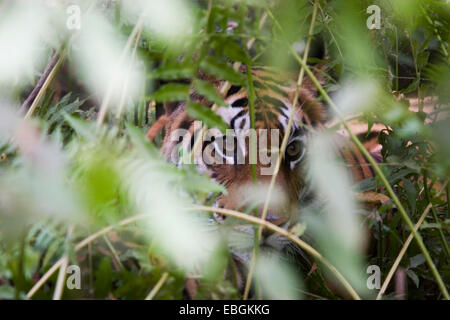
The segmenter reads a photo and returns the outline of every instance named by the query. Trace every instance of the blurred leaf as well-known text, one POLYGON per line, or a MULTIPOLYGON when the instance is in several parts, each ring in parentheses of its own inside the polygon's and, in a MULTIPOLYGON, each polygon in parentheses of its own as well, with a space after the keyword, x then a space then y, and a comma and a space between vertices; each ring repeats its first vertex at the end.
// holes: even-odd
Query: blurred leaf
POLYGON ((79 136, 87 141, 93 140, 95 139, 95 135, 93 130, 93 124, 90 122, 88 122, 78 118, 76 118, 70 115, 65 115, 64 117, 69 124, 75 131, 79 136))
POLYGON ((261 287, 265 299, 276 300, 293 300, 302 299, 301 288, 302 290, 302 283, 298 276, 298 273, 290 266, 285 263, 275 255, 268 257, 263 255, 258 259, 256 267, 256 278, 261 287))
POLYGON ((419 282, 420 282, 419 278, 415 272, 409 269, 405 271, 407 272, 406 273, 411 280, 413 281, 417 288, 419 288, 419 282))
POLYGON ((14 287, 7 285, 4 285, 0 286, 0 300, 11 300, 15 299, 15 291, 14 287))
POLYGON ((151 156, 152 157, 159 157, 158 152, 143 133, 140 129, 127 123, 126 126, 127 131, 134 145, 141 153, 142 154, 147 154, 151 156))
POLYGON ((152 97, 155 101, 160 102, 181 101, 189 99, 189 86, 181 84, 171 83, 172 84, 167 84, 163 86, 158 90, 152 94, 152 97))
POLYGON ((212 128, 216 128, 220 130, 223 134, 229 128, 228 124, 224 122, 222 118, 209 108, 201 104, 193 102, 188 102, 187 107, 187 111, 190 116, 203 122, 208 126, 212 128))
POLYGON ((226 43, 224 45, 224 52, 227 57, 231 59, 231 61, 238 61, 243 63, 247 65, 251 65, 253 63, 252 62, 247 53, 239 44, 234 41, 230 40, 232 39, 227 39, 226 43))
POLYGON ((218 106, 225 106, 226 104, 222 97, 220 95, 211 83, 208 82, 203 80, 195 79, 193 83, 194 85, 195 90, 201 95, 205 97, 209 100, 213 102, 218 106))
POLYGON ((112 270, 111 265, 110 258, 104 257, 95 271, 94 294, 97 299, 107 297, 112 288, 112 270))
POLYGON ((244 75, 236 71, 226 63, 221 61, 216 58, 212 57, 208 57, 202 61, 200 65, 201 68, 212 75, 216 76, 220 79, 227 80, 233 84, 240 85, 245 85, 245 79, 244 75))
POLYGON ((153 70, 149 75, 150 78, 154 78, 166 80, 170 80, 185 79, 194 77, 195 75, 193 67, 190 65, 184 64, 180 64, 182 65, 168 66, 166 65, 153 70))
POLYGON ((411 268, 415 268, 421 265, 425 262, 425 257, 421 254, 419 254, 414 256, 409 259, 410 261, 409 267, 411 268))

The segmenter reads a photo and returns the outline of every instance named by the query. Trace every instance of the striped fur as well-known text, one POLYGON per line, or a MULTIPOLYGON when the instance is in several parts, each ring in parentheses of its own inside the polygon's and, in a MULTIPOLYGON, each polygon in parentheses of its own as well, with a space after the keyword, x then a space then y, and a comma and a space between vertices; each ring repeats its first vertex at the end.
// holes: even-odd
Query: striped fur
MULTIPOLYGON (((304 84, 300 91, 294 116, 294 121, 285 153, 276 180, 276 198, 281 198, 269 205, 267 220, 286 228, 296 221, 295 215, 299 207, 309 205, 314 199, 314 195, 309 188, 304 160, 311 129, 317 129, 325 119, 325 113, 322 104, 315 99, 317 93, 311 83, 305 77, 304 84)), ((279 146, 286 130, 296 91, 295 81, 271 69, 260 67, 256 67, 252 69, 256 96, 255 105, 255 128, 257 133, 265 129, 279 129, 279 146)), ((249 208, 248 198, 255 192, 251 167, 248 163, 249 155, 249 144, 245 141, 240 147, 245 154, 245 164, 237 163, 236 156, 224 159, 224 163, 208 165, 202 161, 203 152, 210 146, 213 152, 226 153, 213 146, 215 142, 207 141, 197 151, 193 151, 198 162, 199 171, 206 171, 212 179, 224 185, 227 189, 227 194, 220 195, 215 202, 216 207, 244 211, 249 208)), ((171 157, 180 145, 180 139, 173 141, 172 133, 178 129, 185 129, 187 138, 181 145, 190 152, 195 144, 194 135, 194 119, 187 114, 185 103, 165 105, 166 113, 149 129, 148 136, 151 141, 164 126, 165 134, 162 151, 166 158, 178 165, 171 157)), ((226 105, 217 107, 215 111, 233 130, 250 130, 250 116, 248 95, 246 87, 232 85, 224 98, 226 105)), ((346 163, 355 182, 375 176, 368 161, 356 146, 343 137, 336 136, 336 152, 346 163)), ((261 244, 279 252, 291 244, 278 235, 265 233, 261 244)), ((267 186, 272 176, 260 174, 267 165, 258 160, 256 164, 258 184, 267 186)), ((231 248, 239 267, 246 264, 249 258, 248 254, 231 248)), ((213 103, 193 92, 190 98, 211 108, 213 103)), ((224 82, 213 79, 209 79, 214 86, 219 87, 224 82)), ((215 223, 223 223, 224 217, 215 214, 215 223)), ((234 143, 235 153, 239 151, 239 143, 234 143)), ((256 207, 260 215, 263 208, 262 204, 256 207)), ((250 230, 240 230, 246 232, 254 232, 250 230)), ((223 134, 217 131, 218 137, 223 134)))

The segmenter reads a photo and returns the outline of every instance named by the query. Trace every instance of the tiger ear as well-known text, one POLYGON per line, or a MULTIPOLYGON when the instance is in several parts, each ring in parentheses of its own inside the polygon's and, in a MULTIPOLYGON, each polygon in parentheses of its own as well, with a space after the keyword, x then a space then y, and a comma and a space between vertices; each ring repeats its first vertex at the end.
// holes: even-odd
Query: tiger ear
POLYGON ((316 100, 311 91, 305 88, 301 88, 299 93, 298 104, 302 118, 304 118, 309 125, 315 126, 326 119, 326 114, 325 109, 322 103, 316 100))
MULTIPOLYGON (((325 76, 327 69, 326 65, 320 64, 322 65, 317 65, 312 68, 312 72, 314 76, 318 81, 320 85, 324 85, 326 81, 325 80, 325 76)), ((308 90, 316 97, 319 95, 317 87, 314 84, 308 75, 305 75, 302 82, 302 87, 308 90)))
MULTIPOLYGON (((302 87, 300 91, 298 104, 301 108, 301 112, 305 117, 307 122, 314 126, 315 125, 325 120, 327 116, 325 109, 322 103, 317 100, 319 95, 317 88, 309 77, 310 76, 305 75, 302 82, 302 87)), ((315 77, 319 82, 322 86, 325 82, 325 77, 326 65, 316 65, 312 70, 315 77)))

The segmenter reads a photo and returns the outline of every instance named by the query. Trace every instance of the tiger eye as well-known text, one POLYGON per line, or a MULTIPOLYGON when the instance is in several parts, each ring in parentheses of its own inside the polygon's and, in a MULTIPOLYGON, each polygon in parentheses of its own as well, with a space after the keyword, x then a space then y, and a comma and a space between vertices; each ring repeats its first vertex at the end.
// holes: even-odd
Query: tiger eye
POLYGON ((296 157, 300 154, 301 150, 301 145, 300 141, 296 140, 295 140, 288 145, 286 149, 286 153, 290 158, 294 158, 296 157))

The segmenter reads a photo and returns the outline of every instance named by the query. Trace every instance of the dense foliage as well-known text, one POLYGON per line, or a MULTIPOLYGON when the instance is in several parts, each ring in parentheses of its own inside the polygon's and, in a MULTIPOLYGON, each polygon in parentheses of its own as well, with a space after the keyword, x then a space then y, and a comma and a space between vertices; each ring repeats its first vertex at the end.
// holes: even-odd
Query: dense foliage
MULTIPOLYGON (((72 1, 51 6, 43 1, 0 1, 0 43, 13 51, 0 53, 0 282, 0 299, 94 298, 99 299, 182 299, 187 275, 200 281, 196 299, 240 299, 242 295, 232 278, 226 276, 230 263, 230 254, 226 241, 208 221, 209 213, 194 210, 194 205, 212 206, 213 197, 225 188, 198 173, 194 165, 175 168, 160 157, 161 132, 151 144, 144 135, 161 113, 163 102, 190 101, 189 90, 194 88, 209 100, 219 105, 223 102, 222 93, 199 77, 199 71, 231 83, 251 87, 248 74, 236 71, 233 65, 270 65, 298 75, 311 25, 313 30, 308 65, 324 65, 321 86, 346 119, 367 122, 369 130, 377 123, 384 128, 378 135, 383 161, 379 166, 413 225, 426 213, 418 232, 447 291, 450 283, 449 246, 450 216, 448 179, 450 175, 450 126, 449 111, 450 63, 448 50, 450 11, 448 1, 428 0, 364 1, 336 0, 324 1, 291 0, 275 1, 244 0, 196 1, 105 1, 72 1), (63 277, 73 264, 80 267, 82 288, 69 289, 63 277), (373 4, 380 8, 381 28, 369 30, 366 21, 373 14, 366 9, 373 4), (51 70, 49 77, 30 103, 18 111, 37 84, 48 64, 51 70), (75 11, 67 10, 74 2, 80 8, 81 28, 70 28, 75 11), (41 283, 37 282, 49 271, 54 271, 41 283), (31 9, 35 19, 28 19, 31 9)), ((375 298, 379 291, 366 288, 367 265, 380 266, 382 285, 397 258, 401 256, 400 265, 382 298, 443 299, 445 293, 416 239, 407 241, 411 231, 397 204, 389 199, 357 211, 356 218, 343 215, 337 225, 308 219, 292 231, 327 257, 343 274, 363 298, 375 298), (372 233, 370 248, 363 253, 350 253, 332 238, 334 228, 343 228, 361 215, 372 233)), ((349 298, 343 289, 332 289, 326 279, 330 276, 321 261, 309 265, 276 263, 262 259, 257 264, 256 280, 265 290, 260 297, 322 299, 349 298)), ((367 192, 392 198, 378 174, 355 185, 355 194, 367 192)), ((210 126, 222 126, 221 121, 206 107, 191 102, 188 106, 189 113, 210 126)), ((337 114, 325 96, 318 94, 332 119, 337 114)), ((342 129, 338 124, 326 129, 333 132, 342 129)), ((249 222, 231 219, 231 226, 249 222)), ((365 142, 369 134, 358 137, 365 142)))

